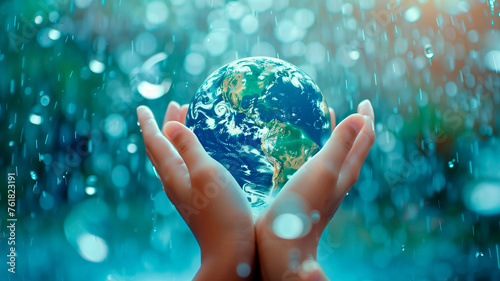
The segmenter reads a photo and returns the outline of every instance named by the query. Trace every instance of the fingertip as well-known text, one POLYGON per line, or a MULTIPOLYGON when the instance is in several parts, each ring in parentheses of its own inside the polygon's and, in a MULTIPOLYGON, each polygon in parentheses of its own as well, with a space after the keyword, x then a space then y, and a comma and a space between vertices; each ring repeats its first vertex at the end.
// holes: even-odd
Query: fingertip
POLYGON ((328 279, 323 272, 318 262, 312 259, 311 259, 304 261, 302 264, 302 276, 303 274, 305 280, 308 281, 321 281, 328 280, 328 279))
POLYGON ((169 140, 173 140, 174 139, 178 136, 182 129, 182 124, 176 121, 169 121, 163 126, 162 130, 169 140))
POLYGON ((147 106, 141 105, 137 107, 136 111, 138 116, 141 116, 149 110, 149 108, 147 106))
POLYGON ((366 116, 364 116, 366 125, 364 126, 368 126, 370 133, 373 133, 374 135, 375 130, 374 126, 374 122, 373 119, 368 116, 364 115, 366 116))
POLYGON ((145 106, 142 105, 137 108, 137 114, 138 120, 140 123, 142 129, 143 125, 144 127, 148 121, 148 120, 153 119, 154 121, 154 116, 151 110, 146 106, 145 106))
POLYGON ((181 106, 180 111, 180 123, 185 124, 185 121, 187 117, 187 112, 189 108, 189 104, 185 104, 181 106))
POLYGON ((359 133, 364 126, 366 121, 365 116, 361 114, 354 114, 345 119, 345 122, 354 130, 356 135, 359 133))
POLYGON ((180 108, 180 107, 179 103, 175 101, 171 101, 168 106, 168 108, 173 107, 174 107, 178 109, 180 108))
POLYGON ((371 103, 368 99, 364 99, 358 106, 358 113, 368 116, 373 120, 374 118, 374 113, 373 108, 371 103))

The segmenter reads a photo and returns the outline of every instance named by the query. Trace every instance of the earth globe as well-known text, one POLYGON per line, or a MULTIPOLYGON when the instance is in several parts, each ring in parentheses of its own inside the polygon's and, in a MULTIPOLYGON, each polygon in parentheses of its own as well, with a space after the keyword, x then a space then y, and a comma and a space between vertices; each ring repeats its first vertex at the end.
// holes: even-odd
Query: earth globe
POLYGON ((324 97, 318 87, 307 74, 295 66, 280 59, 264 57, 250 57, 231 62, 212 73, 200 86, 190 103, 185 124, 194 132, 209 155, 228 169, 244 191, 251 205, 254 216, 259 214, 271 201, 292 175, 310 158, 316 154, 330 136, 331 127, 329 110, 324 97))

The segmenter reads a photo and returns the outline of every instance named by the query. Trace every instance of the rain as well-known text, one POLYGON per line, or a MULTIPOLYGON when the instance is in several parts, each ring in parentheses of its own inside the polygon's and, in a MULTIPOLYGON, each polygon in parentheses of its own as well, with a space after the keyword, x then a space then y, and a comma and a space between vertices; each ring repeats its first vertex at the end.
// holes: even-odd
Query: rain
MULTIPOLYGON (((329 0, 307 1, 283 0, 140 0, 82 0, 22 1, 8 0, 0 2, 0 102, 2 187, 0 191, 1 245, 1 275, 11 280, 191 280, 200 267, 200 249, 193 234, 163 190, 157 171, 147 156, 136 112, 138 105, 150 106, 160 124, 170 101, 188 105, 200 84, 215 70, 231 61, 252 56, 267 56, 288 61, 308 73, 322 91, 329 107, 334 109, 337 123, 356 111, 358 103, 369 98, 375 111, 375 142, 361 170, 360 175, 318 241, 317 260, 330 280, 500 280, 500 6, 496 0, 329 0), (10 272, 8 237, 15 233, 15 273, 10 272), (15 179, 15 201, 9 200, 11 180, 11 174, 15 179), (17 218, 15 232, 7 227, 13 217, 17 218), (9 213, 8 202, 15 202, 15 212, 9 213)), ((310 215, 286 208, 273 220, 272 229, 277 237, 289 240, 303 238, 321 218, 319 209, 310 215)), ((234 269, 241 278, 251 275, 252 267, 244 261, 234 269)), ((298 266, 299 250, 289 252, 291 272, 298 266)))

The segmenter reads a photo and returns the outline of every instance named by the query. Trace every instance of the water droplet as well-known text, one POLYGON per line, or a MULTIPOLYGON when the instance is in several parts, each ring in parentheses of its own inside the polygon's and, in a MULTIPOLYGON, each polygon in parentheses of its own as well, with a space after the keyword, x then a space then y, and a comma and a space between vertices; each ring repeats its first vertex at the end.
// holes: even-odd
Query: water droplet
POLYGON ((42 195, 39 199, 39 203, 41 208, 45 210, 47 210, 51 209, 54 205, 54 199, 52 195, 44 191, 43 190, 42 195))
POLYGON ((108 248, 107 244, 105 240, 97 236, 93 235, 89 233, 85 233, 81 235, 76 239, 79 250, 80 255, 85 259, 91 262, 99 263, 104 261, 106 259, 108 252, 108 248))
POLYGON ((42 23, 44 19, 43 18, 41 15, 37 15, 34 20, 34 22, 38 25, 42 23))
POLYGON ((43 95, 40 99, 40 104, 43 106, 47 106, 50 102, 50 97, 46 95, 43 95))
POLYGON ((116 165, 112 170, 111 174, 111 178, 113 183, 116 187, 123 188, 127 186, 130 180, 130 174, 129 170, 126 166, 122 165, 116 165))
POLYGON ((431 59, 432 59, 434 55, 432 47, 432 45, 428 44, 426 46, 425 44, 424 51, 425 49, 425 54, 426 58, 431 59))
POLYGON ((272 228, 274 232, 278 237, 286 239, 294 239, 298 238, 303 235, 304 229, 304 224, 301 218, 295 214, 287 213, 278 215, 273 222, 272 228))
POLYGON ((475 258, 476 257, 477 258, 481 256, 481 257, 485 255, 481 252, 476 252, 475 258))
POLYGON ((38 178, 38 176, 36 172, 34 171, 30 171, 30 175, 33 180, 37 180, 38 178))
POLYGON ((137 145, 134 143, 129 143, 127 146, 127 151, 132 154, 137 152, 137 145))
POLYGON ((105 65, 104 63, 94 59, 92 59, 89 63, 89 69, 93 72, 97 74, 98 74, 102 73, 105 69, 105 65))
POLYGON ((318 211, 317 210, 313 210, 311 215, 311 219, 313 223, 315 223, 319 222, 320 218, 320 215, 318 211))
POLYGON ((167 75, 168 71, 166 71, 168 54, 161 52, 151 57, 140 67, 133 70, 130 75, 132 88, 145 98, 148 99, 156 99, 162 96, 168 92, 172 84, 172 80, 167 75))
POLYGON ((43 117, 37 114, 32 113, 29 118, 30 122, 35 125, 39 125, 43 123, 43 117))
POLYGON ((453 161, 449 161, 448 164, 449 168, 453 168, 454 166, 454 165, 453 161))
POLYGON ((10 147, 14 146, 15 142, 14 144, 14 141, 10 141, 9 144, 10 147))
POLYGON ((53 40, 58 40, 61 36, 61 32, 55 29, 50 29, 48 32, 48 37, 53 40))
POLYGON ((408 8, 404 14, 404 17, 407 22, 413 23, 419 20, 421 16, 421 11, 419 7, 417 6, 413 6, 409 8, 408 8))
POLYGON ((85 190, 86 194, 90 195, 94 195, 96 192, 96 188, 91 186, 87 186, 86 188, 85 186, 85 190))
POLYGON ((238 276, 242 277, 244 278, 249 276, 251 272, 251 268, 250 268, 249 264, 245 263, 241 263, 239 264, 238 264, 237 268, 236 268, 238 276))

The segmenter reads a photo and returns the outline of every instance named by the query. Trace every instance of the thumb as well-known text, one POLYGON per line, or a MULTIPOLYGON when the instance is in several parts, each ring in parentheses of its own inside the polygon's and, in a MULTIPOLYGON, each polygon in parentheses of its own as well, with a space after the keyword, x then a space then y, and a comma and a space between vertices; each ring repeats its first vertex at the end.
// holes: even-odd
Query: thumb
POLYGON ((209 157, 205 150, 194 133, 182 124, 178 122, 174 121, 168 121, 163 128, 164 133, 169 141, 173 144, 179 154, 184 161, 190 173, 195 170, 200 166, 205 164, 205 160, 209 157))
POLYGON ((318 262, 312 259, 308 259, 303 262, 301 268, 301 272, 300 274, 304 281, 327 281, 329 280, 327 276, 324 273, 321 267, 318 262))

